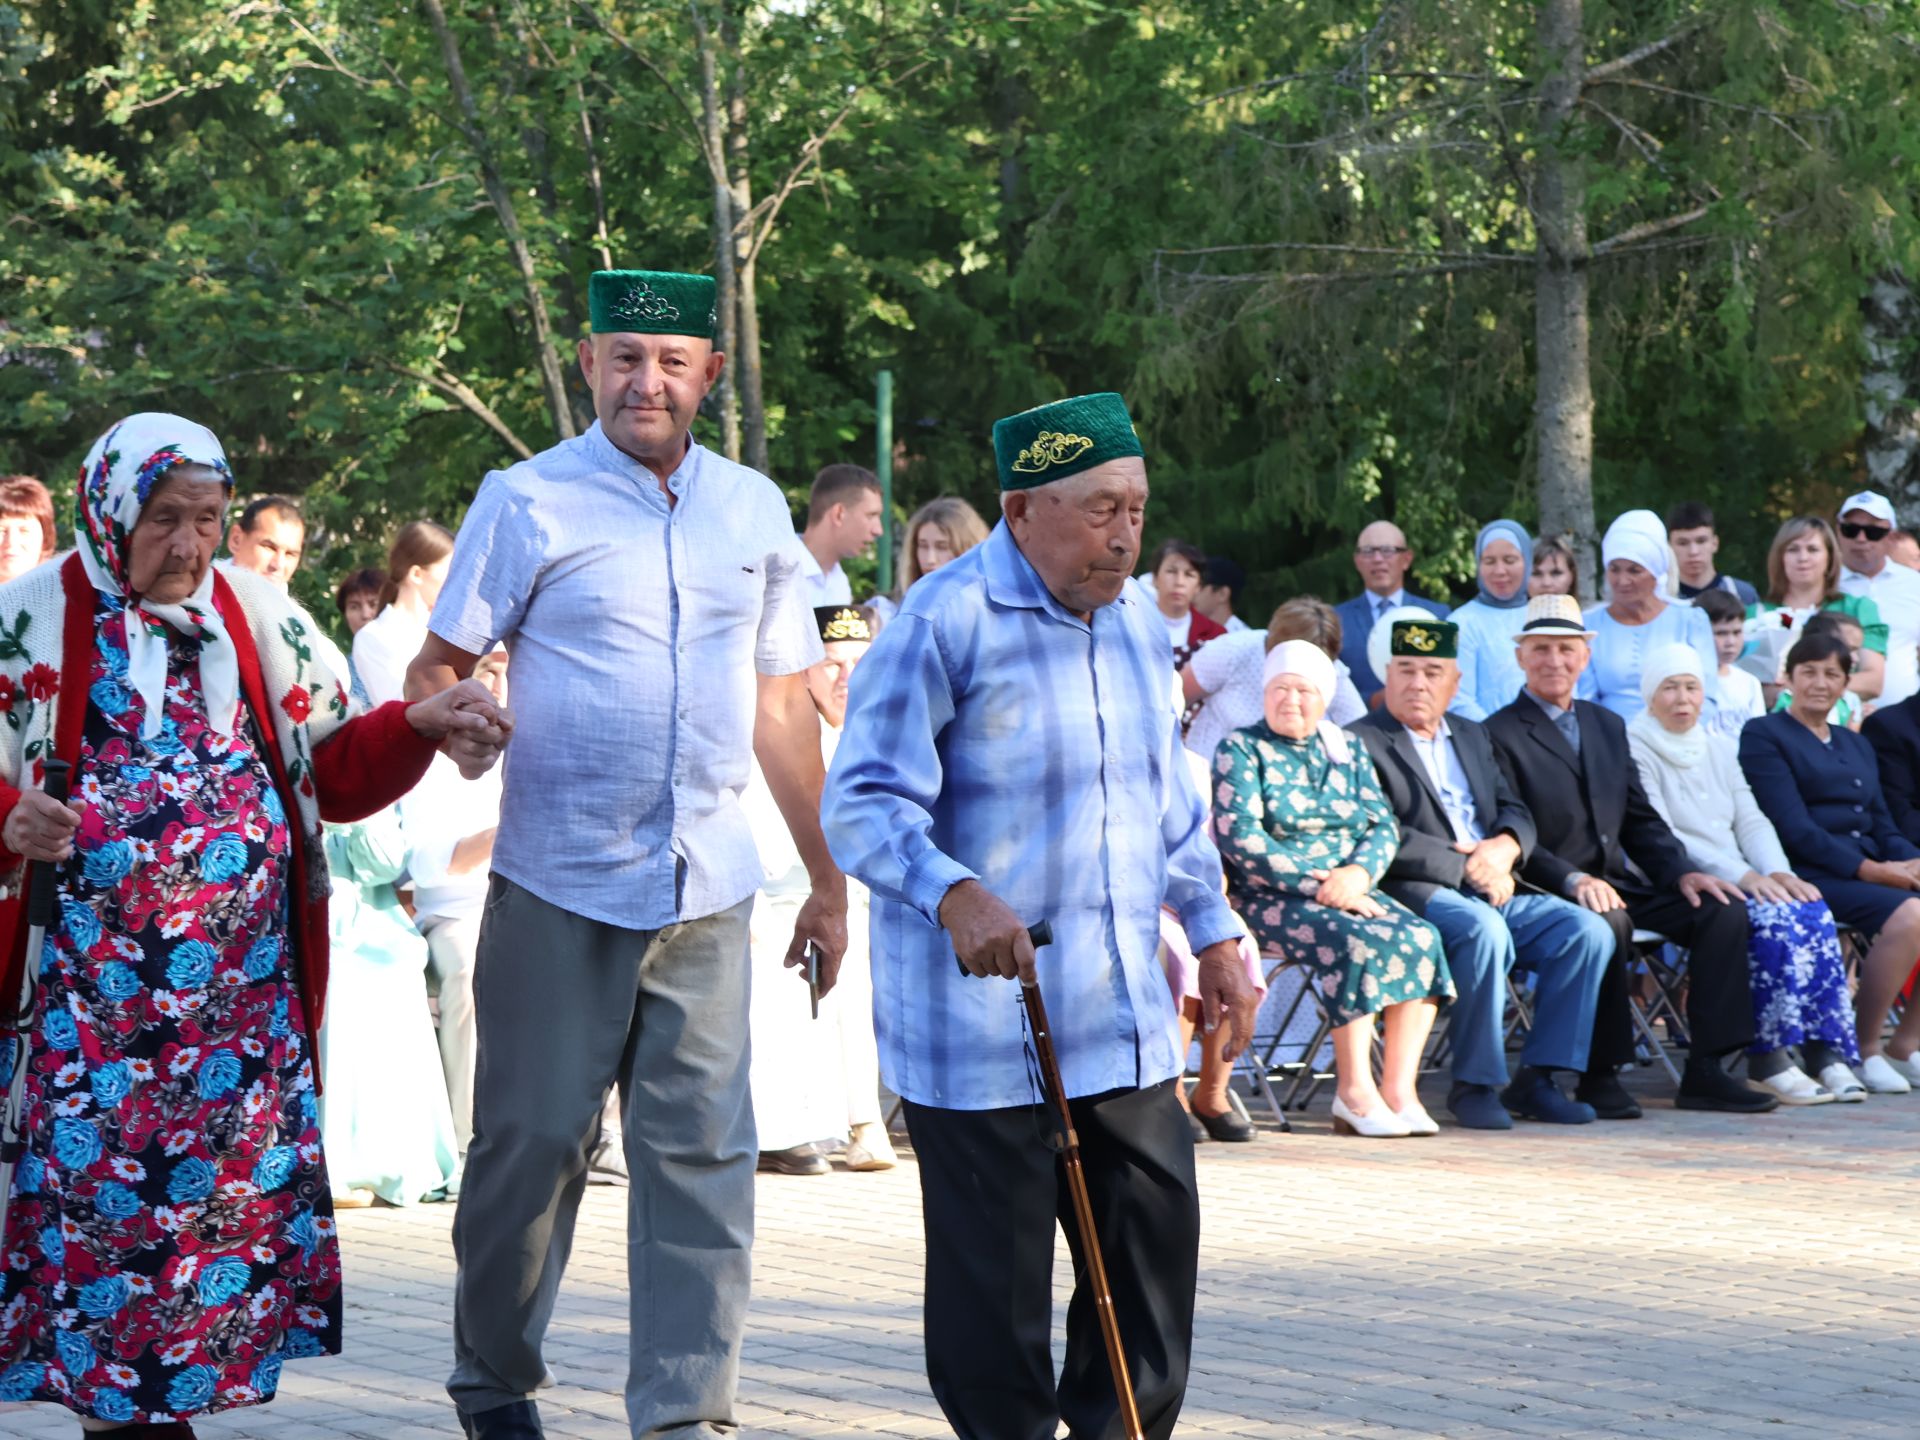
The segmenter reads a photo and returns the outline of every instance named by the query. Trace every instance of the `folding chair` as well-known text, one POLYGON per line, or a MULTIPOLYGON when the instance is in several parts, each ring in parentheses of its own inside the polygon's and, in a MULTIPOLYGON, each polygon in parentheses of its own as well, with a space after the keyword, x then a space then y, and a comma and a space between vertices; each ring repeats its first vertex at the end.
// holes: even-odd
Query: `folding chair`
POLYGON ((1645 974, 1654 993, 1650 999, 1642 1001, 1637 986, 1629 991, 1629 1003, 1643 1065, 1660 1064, 1677 1085, 1682 1077, 1667 1048, 1653 1028, 1656 1022, 1664 1022, 1668 1040, 1684 1048, 1690 1046, 1679 996, 1685 973, 1685 953, 1658 932, 1636 928, 1631 936, 1635 966, 1645 974))

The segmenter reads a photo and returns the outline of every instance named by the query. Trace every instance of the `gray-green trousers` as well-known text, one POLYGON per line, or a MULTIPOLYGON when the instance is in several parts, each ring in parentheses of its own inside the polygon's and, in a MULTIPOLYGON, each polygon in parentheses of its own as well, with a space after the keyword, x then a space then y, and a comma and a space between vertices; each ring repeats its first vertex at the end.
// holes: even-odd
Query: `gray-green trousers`
POLYGON ((647 933, 577 917, 496 875, 482 924, 475 982, 478 1043, 473 1135, 456 1217, 455 1367, 447 1388, 459 1409, 472 1415, 525 1398, 551 1379, 540 1352, 567 1259, 587 1170, 586 1146, 609 1085, 620 1086, 629 1189, 630 1366, 625 1399, 633 1437, 730 1434, 750 1274, 757 1147, 748 1089, 749 900, 712 916, 647 933))

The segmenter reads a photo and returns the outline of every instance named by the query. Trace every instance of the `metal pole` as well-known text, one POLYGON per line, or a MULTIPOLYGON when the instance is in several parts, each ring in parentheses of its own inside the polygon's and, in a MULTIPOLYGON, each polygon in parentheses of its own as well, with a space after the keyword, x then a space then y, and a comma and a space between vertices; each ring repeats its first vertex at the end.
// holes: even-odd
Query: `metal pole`
POLYGON ((892 459, 893 443, 893 379, 890 369, 881 369, 876 377, 876 471, 880 484, 883 503, 883 529, 878 541, 876 593, 890 595, 894 587, 892 459))

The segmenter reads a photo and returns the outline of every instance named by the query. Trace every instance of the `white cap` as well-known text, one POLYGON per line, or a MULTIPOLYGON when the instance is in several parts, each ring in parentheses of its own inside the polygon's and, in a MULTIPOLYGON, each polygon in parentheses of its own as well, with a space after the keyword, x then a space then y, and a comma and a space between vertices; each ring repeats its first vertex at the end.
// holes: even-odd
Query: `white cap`
POLYGON ((1887 497, 1875 492, 1867 491, 1854 494, 1843 502, 1837 513, 1843 515, 1851 511, 1863 511, 1891 527, 1898 528, 1898 522, 1893 505, 1887 497))

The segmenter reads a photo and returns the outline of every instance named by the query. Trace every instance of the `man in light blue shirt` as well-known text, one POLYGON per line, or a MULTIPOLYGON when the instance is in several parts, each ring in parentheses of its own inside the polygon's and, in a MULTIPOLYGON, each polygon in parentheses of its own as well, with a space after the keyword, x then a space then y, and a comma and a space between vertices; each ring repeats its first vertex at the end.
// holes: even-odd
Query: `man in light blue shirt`
POLYGON ((592 334, 579 353, 600 420, 585 434, 487 479, 463 523, 426 644, 409 671, 410 693, 435 693, 504 640, 518 704, 518 762, 507 774, 477 961, 474 1132, 456 1226, 455 1371, 448 1385, 466 1433, 477 1440, 524 1440, 542 1434, 531 1394, 552 1379, 540 1355, 588 1166, 584 1148, 609 1085, 619 1087, 630 1185, 631 1356, 625 1403, 634 1436, 731 1434, 752 1235, 756 1143, 748 1090, 748 918, 762 872, 739 800, 756 755, 812 882, 795 924, 789 964, 812 942, 829 987, 845 946, 846 888, 820 832, 821 736, 803 672, 821 656, 785 501, 772 482, 693 443, 688 427, 725 361, 712 347, 714 283, 710 277, 606 270, 591 277, 592 334))
POLYGON ((1119 395, 1059 401, 995 426, 1004 519, 984 543, 914 586, 854 677, 848 716, 822 805, 833 854, 872 891, 873 986, 883 1079, 902 1096, 921 1171, 926 1238, 926 1350, 931 1388, 961 1440, 1051 1437, 1062 1417, 1076 1436, 1111 1434, 1116 1398, 1089 1295, 1078 1295, 1069 1313, 1066 1367, 1056 1386, 1049 1357, 1051 1231, 1064 1203, 1015 977, 1040 980, 1082 1149, 1102 1247, 1128 1260, 1112 1269, 1115 1305, 1149 1436, 1170 1434, 1184 1393, 1194 1297, 1198 1225, 1190 1129, 1173 1090, 1181 1069, 1174 1001, 1155 953, 1161 903, 1176 910, 1197 954, 1207 1029, 1231 1023, 1230 1055, 1250 1034, 1253 1004, 1206 819, 1181 750, 1164 623, 1129 577, 1138 556, 1147 486, 1142 450, 1119 395), (1056 942, 1035 957, 1026 926, 1048 919, 1056 942))

